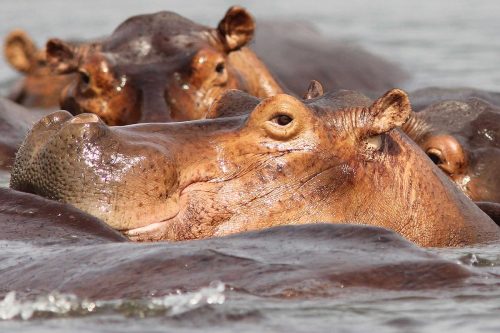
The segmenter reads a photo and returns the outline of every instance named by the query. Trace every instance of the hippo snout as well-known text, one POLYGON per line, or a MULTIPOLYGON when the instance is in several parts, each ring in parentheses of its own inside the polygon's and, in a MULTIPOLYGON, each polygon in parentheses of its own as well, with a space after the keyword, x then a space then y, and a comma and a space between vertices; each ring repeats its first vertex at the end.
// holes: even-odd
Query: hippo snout
POLYGON ((70 204, 103 220, 116 229, 135 228, 144 224, 162 220, 171 215, 171 205, 164 204, 176 182, 174 165, 162 145, 141 141, 140 135, 131 130, 108 127, 97 115, 85 113, 74 116, 65 111, 58 111, 43 118, 33 127, 18 151, 12 172, 10 186, 14 189, 39 195, 70 204))

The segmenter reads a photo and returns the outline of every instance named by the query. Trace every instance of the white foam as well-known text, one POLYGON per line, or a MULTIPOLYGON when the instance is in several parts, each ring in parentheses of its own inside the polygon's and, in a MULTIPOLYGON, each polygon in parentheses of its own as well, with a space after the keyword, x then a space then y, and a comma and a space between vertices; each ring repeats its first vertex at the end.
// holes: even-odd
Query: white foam
MULTIPOLYGON (((15 291, 10 291, 0 303, 0 320, 7 320, 19 318, 27 320, 37 314, 48 313, 58 315, 64 315, 69 313, 78 311, 79 314, 89 314, 103 308, 109 308, 117 310, 133 300, 92 301, 85 299, 80 299, 76 296, 71 294, 64 294, 57 292, 53 292, 46 295, 39 296, 34 300, 17 300, 15 291)), ((213 282, 209 286, 194 292, 172 294, 162 297, 149 298, 144 300, 134 301, 132 303, 141 305, 150 310, 165 310, 165 315, 169 316, 173 316, 181 314, 209 305, 217 305, 225 303, 225 285, 221 282, 213 282)))

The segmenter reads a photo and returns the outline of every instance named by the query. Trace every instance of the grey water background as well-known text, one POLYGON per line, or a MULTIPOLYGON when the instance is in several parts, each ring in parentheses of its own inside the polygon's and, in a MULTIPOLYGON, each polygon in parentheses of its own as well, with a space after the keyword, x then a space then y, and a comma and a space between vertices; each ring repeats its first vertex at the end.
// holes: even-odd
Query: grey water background
MULTIPOLYGON (((48 37, 71 38, 92 38, 110 33, 120 22, 132 15, 165 10, 175 11, 194 20, 214 26, 229 6, 237 3, 245 6, 259 19, 282 18, 308 20, 316 24, 323 34, 333 39, 354 42, 377 54, 398 63, 412 75, 412 80, 404 87, 410 89, 431 86, 465 86, 500 91, 500 1, 494 0, 434 0, 406 1, 398 0, 300 1, 296 0, 278 1, 169 1, 97 0, 75 1, 0 0, 0 36, 15 28, 22 28, 28 31, 41 46, 48 37)), ((144 318, 137 316, 128 317, 119 312, 103 311, 89 316, 75 315, 63 315, 48 319, 42 316, 26 321, 0 321, 0 332, 194 332, 232 332, 279 331, 300 332, 500 332, 500 291, 498 277, 464 290, 434 290, 423 292, 393 292, 370 290, 355 290, 352 297, 296 300, 264 299, 229 291, 224 292, 226 298, 224 304, 214 305, 206 304, 179 317, 155 316, 144 318)), ((500 257, 497 245, 475 248, 431 250, 456 262, 461 258, 480 258, 484 265, 478 269, 499 274, 500 257)), ((0 81, 5 81, 17 76, 2 59, 0 63, 0 81)), ((467 263, 477 265, 476 260, 467 263)))

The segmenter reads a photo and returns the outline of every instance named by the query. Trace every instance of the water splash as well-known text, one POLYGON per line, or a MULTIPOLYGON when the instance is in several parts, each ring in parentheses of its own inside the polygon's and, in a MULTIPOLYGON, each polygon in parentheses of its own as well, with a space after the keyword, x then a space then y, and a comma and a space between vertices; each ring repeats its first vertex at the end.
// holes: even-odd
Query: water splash
POLYGON ((145 316, 149 314, 155 314, 162 313, 168 316, 174 316, 183 314, 205 306, 219 305, 225 303, 225 285, 221 282, 212 282, 209 286, 194 292, 181 293, 173 294, 162 297, 149 298, 144 300, 127 300, 91 301, 87 299, 81 299, 74 295, 70 294, 64 294, 57 292, 53 292, 46 295, 39 296, 34 300, 20 300, 16 298, 16 292, 12 291, 7 294, 4 299, 0 301, 0 320, 9 320, 19 318, 27 320, 35 316, 39 316, 45 314, 61 316, 73 314, 86 315, 110 309, 128 315, 134 315, 145 316))

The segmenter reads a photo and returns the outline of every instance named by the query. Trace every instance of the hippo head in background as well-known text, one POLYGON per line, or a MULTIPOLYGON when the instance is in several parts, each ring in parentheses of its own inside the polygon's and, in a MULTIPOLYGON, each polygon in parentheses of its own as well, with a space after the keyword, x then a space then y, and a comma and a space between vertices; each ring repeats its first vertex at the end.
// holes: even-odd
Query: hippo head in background
POLYGON ((462 101, 454 100, 439 102, 431 105, 419 112, 412 115, 411 120, 402 127, 406 133, 420 145, 431 159, 474 201, 484 201, 500 203, 500 108, 492 105, 483 100, 476 98, 469 98, 462 101))
POLYGON ((73 117, 65 111, 54 113, 36 124, 18 152, 12 174, 10 187, 68 203, 100 218, 135 241, 199 239, 285 224, 299 224, 316 222, 357 223, 381 226, 397 231, 408 239, 424 246, 457 246, 498 238, 500 229, 451 182, 407 136, 398 129, 410 115, 411 109, 407 95, 399 89, 391 90, 374 102, 359 93, 346 90, 323 95, 313 86, 303 101, 286 94, 279 94, 261 101, 242 92, 231 91, 218 98, 210 112, 237 116, 185 122, 139 124, 120 127, 108 127, 94 114, 83 114, 73 117))
POLYGON ((59 106, 59 100, 61 92, 73 79, 73 75, 59 75, 53 72, 51 68, 47 63, 45 49, 38 49, 32 39, 22 30, 13 30, 7 36, 4 43, 4 55, 7 62, 16 70, 25 76, 23 77, 9 94, 9 98, 17 103, 28 107, 51 108, 55 108, 59 106))
POLYGON ((47 41, 48 58, 59 73, 80 73, 62 94, 61 107, 75 114, 86 112, 96 113, 109 125, 121 125, 142 122, 161 122, 189 120, 206 118, 208 109, 215 98, 228 89, 238 88, 259 97, 265 97, 279 93, 281 89, 258 58, 245 46, 254 37, 255 21, 245 9, 238 7, 231 7, 215 29, 197 24, 172 12, 163 12, 132 17, 123 23, 107 38, 101 42, 74 48, 57 39, 47 41))

